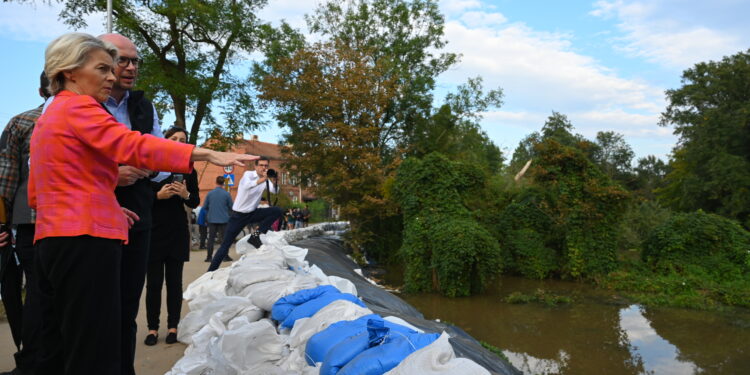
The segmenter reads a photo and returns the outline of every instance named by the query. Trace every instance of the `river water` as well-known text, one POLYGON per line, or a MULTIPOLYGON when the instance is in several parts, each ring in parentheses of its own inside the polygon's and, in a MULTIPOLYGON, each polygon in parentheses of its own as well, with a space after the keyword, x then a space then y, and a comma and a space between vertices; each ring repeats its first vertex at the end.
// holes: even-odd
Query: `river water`
MULTIPOLYGON (((632 304, 612 294, 581 283, 558 281, 536 281, 512 277, 504 277, 484 295, 465 298, 448 298, 433 294, 401 294, 400 296, 420 310, 428 319, 438 319, 459 326, 476 338, 500 348, 513 365, 527 374, 608 374, 612 375, 649 374, 681 375, 686 374, 750 374, 750 310, 741 309, 724 312, 713 312, 666 308, 647 308, 632 304), (573 298, 573 303, 551 307, 541 303, 513 304, 503 302, 503 298, 513 292, 532 294, 538 289, 573 298)), ((384 282, 397 286, 400 280, 389 277, 384 282)))

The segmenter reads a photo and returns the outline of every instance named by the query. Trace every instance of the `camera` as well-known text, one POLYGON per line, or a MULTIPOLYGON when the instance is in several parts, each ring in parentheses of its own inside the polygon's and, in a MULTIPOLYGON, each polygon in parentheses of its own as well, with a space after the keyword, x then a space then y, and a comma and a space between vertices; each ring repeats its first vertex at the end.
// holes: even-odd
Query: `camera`
POLYGON ((173 178, 174 182, 182 182, 184 179, 184 175, 182 174, 175 174, 173 178))
POLYGON ((266 173, 267 177, 270 178, 274 178, 274 179, 278 177, 277 171, 273 169, 268 169, 266 173))

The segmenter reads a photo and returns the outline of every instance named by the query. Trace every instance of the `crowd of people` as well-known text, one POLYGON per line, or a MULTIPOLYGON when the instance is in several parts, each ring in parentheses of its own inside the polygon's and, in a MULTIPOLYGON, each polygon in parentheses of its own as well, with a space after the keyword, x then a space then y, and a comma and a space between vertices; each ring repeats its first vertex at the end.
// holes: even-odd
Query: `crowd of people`
MULTIPOLYGON (((145 343, 157 342, 162 285, 166 282, 168 342, 174 342, 180 314, 183 264, 189 257, 190 239, 185 206, 194 207, 200 203, 193 161, 206 161, 219 166, 238 165, 255 160, 255 171, 243 183, 248 192, 234 202, 222 243, 211 264, 227 255, 227 240, 234 229, 250 220, 262 223, 250 242, 259 246, 259 237, 282 213, 276 208, 257 209, 256 199, 265 188, 276 189, 264 174, 269 162, 253 155, 218 152, 187 144, 187 130, 174 126, 163 135, 156 110, 144 93, 133 89, 141 60, 136 47, 129 39, 113 33, 95 37, 82 33, 67 33, 54 40, 47 46, 39 90, 44 103, 11 119, 0 138, 0 194, 11 209, 12 232, 0 232, 0 247, 17 253, 26 279, 20 351, 15 354, 16 369, 2 374, 70 375, 135 374, 136 322, 141 294, 146 283, 146 307, 149 331, 145 343)), ((221 233, 220 219, 209 218, 216 225, 213 234, 221 233)))

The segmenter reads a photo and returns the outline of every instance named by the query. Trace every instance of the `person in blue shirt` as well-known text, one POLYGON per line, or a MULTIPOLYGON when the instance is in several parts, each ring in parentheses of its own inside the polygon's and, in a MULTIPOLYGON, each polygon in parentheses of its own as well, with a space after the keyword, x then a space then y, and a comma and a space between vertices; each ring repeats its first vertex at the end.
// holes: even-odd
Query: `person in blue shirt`
MULTIPOLYGON (((206 263, 212 260, 214 245, 218 233, 223 235, 231 213, 233 202, 230 194, 223 188, 225 180, 221 175, 216 178, 216 188, 207 194, 202 211, 206 210, 206 220, 209 232, 208 237, 206 263)), ((230 257, 226 255, 223 261, 231 261, 230 257)))

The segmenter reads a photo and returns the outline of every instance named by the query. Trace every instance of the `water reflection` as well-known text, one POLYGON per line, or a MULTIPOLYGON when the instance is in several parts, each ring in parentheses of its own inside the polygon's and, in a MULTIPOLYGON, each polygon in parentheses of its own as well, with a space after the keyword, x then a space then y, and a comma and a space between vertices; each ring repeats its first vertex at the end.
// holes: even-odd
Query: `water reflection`
POLYGON ((563 368, 567 367, 567 363, 570 357, 566 352, 561 350, 558 354, 557 358, 553 359, 540 359, 532 356, 526 353, 516 353, 505 349, 503 352, 509 360, 512 365, 523 372, 525 374, 560 374, 563 368))
POLYGON ((619 303, 619 299, 583 284, 554 281, 543 282, 504 277, 501 286, 484 295, 467 298, 447 298, 432 294, 406 295, 401 296, 431 319, 440 319, 459 326, 476 338, 500 348, 514 365, 526 374, 598 374, 621 375, 656 374, 750 374, 750 314, 745 310, 723 313, 677 309, 646 309, 619 303), (540 288, 561 295, 574 296, 576 302, 568 306, 550 307, 535 303, 517 305, 505 303, 501 299, 516 290, 530 295, 540 288))
POLYGON ((670 375, 682 375, 700 373, 698 367, 690 361, 683 361, 679 359, 679 352, 676 347, 658 335, 656 331, 652 328, 648 319, 643 315, 642 308, 637 305, 633 305, 620 311, 620 326, 629 341, 632 354, 642 359, 644 370, 648 373, 670 375))

